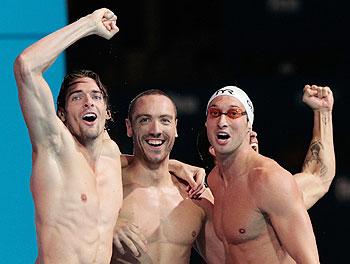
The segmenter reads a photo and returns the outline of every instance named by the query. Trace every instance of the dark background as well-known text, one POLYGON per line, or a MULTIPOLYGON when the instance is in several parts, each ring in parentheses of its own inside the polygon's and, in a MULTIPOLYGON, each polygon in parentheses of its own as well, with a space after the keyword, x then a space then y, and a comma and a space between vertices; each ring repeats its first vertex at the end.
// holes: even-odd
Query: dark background
MULTIPOLYGON (((298 0, 232 1, 197 0, 187 1, 105 1, 68 1, 70 23, 100 7, 111 8, 117 15, 120 32, 109 41, 93 36, 80 41, 67 50, 67 69, 88 68, 98 72, 109 89, 116 114, 115 123, 110 132, 113 139, 117 141, 123 153, 131 153, 132 148, 131 141, 125 134, 124 120, 129 102, 139 92, 152 88, 162 89, 174 97, 179 110, 178 137, 171 157, 185 162, 203 166, 196 149, 196 136, 204 124, 206 103, 212 93, 224 85, 237 85, 248 93, 255 106, 255 129, 258 133, 261 153, 274 159, 294 174, 300 171, 312 133, 312 112, 301 101, 302 90, 305 84, 329 85, 332 89, 336 100, 333 113, 335 147, 337 164, 337 174, 328 194, 309 210, 318 244, 321 263, 349 263, 348 251, 350 191, 348 150, 350 146, 346 136, 348 132, 348 117, 345 103, 349 95, 347 87, 350 54, 348 33, 350 4, 344 1, 298 0)), ((194 253, 191 260, 199 262, 198 256, 194 253)))

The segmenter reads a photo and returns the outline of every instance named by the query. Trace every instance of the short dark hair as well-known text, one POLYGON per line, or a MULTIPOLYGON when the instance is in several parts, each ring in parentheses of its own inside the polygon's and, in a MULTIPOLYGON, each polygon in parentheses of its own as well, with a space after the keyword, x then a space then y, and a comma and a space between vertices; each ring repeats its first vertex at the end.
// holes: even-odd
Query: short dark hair
POLYGON ((105 102, 107 107, 107 111, 110 111, 109 98, 107 89, 103 83, 102 83, 98 74, 90 70, 80 69, 82 70, 76 70, 69 73, 65 76, 61 85, 61 86, 57 100, 57 112, 60 108, 65 109, 66 103, 66 97, 69 90, 69 88, 73 82, 77 79, 86 77, 90 78, 94 80, 101 91, 105 102))
POLYGON ((174 107, 175 114, 175 118, 177 118, 177 109, 175 104, 172 98, 167 94, 161 90, 157 89, 152 89, 142 92, 132 99, 132 100, 129 105, 128 112, 128 118, 130 121, 131 123, 132 119, 132 115, 134 111, 135 106, 138 100, 142 97, 150 95, 161 95, 166 97, 169 98, 172 103, 174 107))

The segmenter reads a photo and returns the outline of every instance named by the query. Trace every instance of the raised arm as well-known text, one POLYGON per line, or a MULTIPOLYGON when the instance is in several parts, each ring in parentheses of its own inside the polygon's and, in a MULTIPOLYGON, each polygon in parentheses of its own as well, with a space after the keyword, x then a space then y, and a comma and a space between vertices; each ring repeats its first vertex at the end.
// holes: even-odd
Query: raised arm
POLYGON ((314 111, 314 119, 313 136, 304 162, 302 172, 295 175, 295 178, 299 186, 303 193, 304 201, 306 208, 308 209, 312 206, 322 197, 326 194, 335 175, 335 158, 333 140, 332 117, 332 110, 334 101, 332 92, 329 87, 322 87, 314 85, 305 85, 304 90, 303 101, 314 111))
POLYGON ((16 59, 14 66, 14 72, 17 83, 21 108, 28 128, 34 152, 39 145, 47 147, 50 143, 55 142, 63 124, 61 123, 56 115, 53 98, 52 94, 48 85, 43 76, 44 71, 53 64, 58 55, 75 42, 84 37, 92 34, 96 34, 107 39, 111 38, 118 30, 116 23, 116 16, 109 10, 104 8, 95 11, 91 14, 86 16, 71 24, 62 28, 38 41, 23 51, 16 59))

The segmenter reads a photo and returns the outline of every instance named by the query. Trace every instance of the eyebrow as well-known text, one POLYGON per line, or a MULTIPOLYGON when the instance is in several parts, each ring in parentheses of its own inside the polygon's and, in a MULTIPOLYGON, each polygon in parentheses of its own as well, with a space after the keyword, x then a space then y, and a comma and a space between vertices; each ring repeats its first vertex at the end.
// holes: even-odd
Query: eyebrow
POLYGON ((80 93, 83 91, 81 90, 76 90, 69 92, 67 96, 67 98, 76 93, 80 93))
MULTIPOLYGON (((148 114, 139 114, 135 116, 135 119, 137 119, 141 117, 152 117, 152 115, 148 114)), ((175 119, 174 118, 172 115, 164 114, 159 116, 161 118, 162 118, 166 117, 171 119, 175 119)))
MULTIPOLYGON (((231 105, 228 107, 235 108, 243 108, 241 106, 235 105, 231 105)), ((212 105, 207 108, 209 108, 214 107, 219 108, 219 106, 215 104, 212 105)))
MULTIPOLYGON (((73 94, 77 93, 81 93, 84 92, 80 89, 76 90, 75 90, 69 93, 68 93, 67 97, 69 97, 73 94)), ((91 93, 96 94, 100 94, 104 95, 103 94, 101 90, 95 90, 91 91, 91 93)))

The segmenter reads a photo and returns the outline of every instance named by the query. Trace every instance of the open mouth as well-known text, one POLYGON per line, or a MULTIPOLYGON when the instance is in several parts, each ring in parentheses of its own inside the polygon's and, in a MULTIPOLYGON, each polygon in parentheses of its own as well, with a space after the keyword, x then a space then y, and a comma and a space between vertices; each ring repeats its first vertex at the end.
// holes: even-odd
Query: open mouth
POLYGON ((165 141, 166 140, 154 139, 150 139, 146 140, 147 144, 153 147, 160 147, 165 141))
POLYGON ((85 114, 84 114, 82 118, 84 121, 91 122, 95 121, 97 119, 97 115, 94 113, 87 113, 85 114))
POLYGON ((221 132, 217 134, 217 138, 220 140, 226 140, 230 138, 230 135, 224 132, 221 132))

